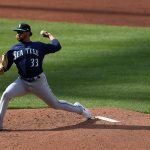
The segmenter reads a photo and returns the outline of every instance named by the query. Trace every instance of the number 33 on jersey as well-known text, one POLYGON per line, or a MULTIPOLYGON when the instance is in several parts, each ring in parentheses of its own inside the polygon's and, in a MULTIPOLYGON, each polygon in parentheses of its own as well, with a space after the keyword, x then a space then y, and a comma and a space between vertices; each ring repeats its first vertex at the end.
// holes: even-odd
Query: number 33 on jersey
POLYGON ((32 58, 31 61, 31 66, 29 67, 38 67, 39 66, 38 61, 38 59, 36 59, 32 58))

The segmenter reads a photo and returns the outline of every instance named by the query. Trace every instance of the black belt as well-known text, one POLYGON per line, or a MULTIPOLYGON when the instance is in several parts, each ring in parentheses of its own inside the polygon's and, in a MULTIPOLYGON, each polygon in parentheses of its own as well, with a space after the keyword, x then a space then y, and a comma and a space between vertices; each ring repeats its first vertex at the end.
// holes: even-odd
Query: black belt
POLYGON ((29 82, 32 82, 40 78, 40 75, 38 75, 38 76, 30 78, 25 78, 21 76, 20 75, 21 79, 22 79, 29 82))

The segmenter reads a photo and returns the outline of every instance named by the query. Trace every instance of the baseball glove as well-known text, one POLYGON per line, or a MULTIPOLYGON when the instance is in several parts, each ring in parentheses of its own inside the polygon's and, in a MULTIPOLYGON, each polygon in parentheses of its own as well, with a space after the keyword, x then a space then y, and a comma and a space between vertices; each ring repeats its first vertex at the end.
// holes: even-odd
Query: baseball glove
POLYGON ((7 67, 8 63, 8 61, 7 54, 2 54, 2 55, 0 59, 0 74, 3 74, 7 67))

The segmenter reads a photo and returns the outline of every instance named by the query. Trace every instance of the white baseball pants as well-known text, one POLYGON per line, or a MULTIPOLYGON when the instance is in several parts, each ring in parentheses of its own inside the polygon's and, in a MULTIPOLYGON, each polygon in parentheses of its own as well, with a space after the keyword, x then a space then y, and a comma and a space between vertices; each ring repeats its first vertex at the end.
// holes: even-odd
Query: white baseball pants
POLYGON ((40 78, 35 81, 31 82, 28 82, 24 80, 19 77, 13 83, 9 85, 3 93, 1 98, 0 105, 0 129, 3 125, 3 121, 6 110, 8 106, 9 101, 14 98, 17 97, 22 96, 28 93, 32 93, 37 96, 41 99, 49 106, 55 109, 65 110, 67 111, 74 112, 79 114, 83 114, 82 113, 83 110, 79 107, 75 106, 74 105, 63 100, 58 100, 53 93, 50 88, 47 81, 46 77, 44 73, 43 72, 40 76, 40 78))

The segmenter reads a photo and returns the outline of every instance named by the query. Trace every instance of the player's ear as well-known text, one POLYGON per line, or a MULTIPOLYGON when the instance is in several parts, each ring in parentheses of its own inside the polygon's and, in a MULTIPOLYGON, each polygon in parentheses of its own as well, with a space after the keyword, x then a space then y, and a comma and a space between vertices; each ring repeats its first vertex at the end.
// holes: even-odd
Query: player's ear
POLYGON ((34 33, 30 32, 30 36, 34 35, 32 34, 34 33))
POLYGON ((28 36, 32 36, 32 33, 31 32, 27 32, 28 36))

